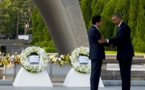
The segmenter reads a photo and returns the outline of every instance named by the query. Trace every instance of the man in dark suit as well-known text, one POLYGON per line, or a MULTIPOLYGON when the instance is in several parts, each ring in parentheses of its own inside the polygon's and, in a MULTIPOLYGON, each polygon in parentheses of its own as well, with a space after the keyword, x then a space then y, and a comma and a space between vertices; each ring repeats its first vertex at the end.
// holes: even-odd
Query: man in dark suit
POLYGON ((109 43, 117 46, 117 59, 119 62, 120 71, 121 75, 122 83, 122 90, 130 90, 130 83, 131 77, 130 79, 131 75, 130 77, 131 73, 131 69, 132 59, 134 55, 134 52, 133 47, 131 43, 130 34, 131 30, 129 26, 124 22, 123 21, 121 15, 117 13, 115 13, 114 15, 113 13, 112 19, 114 24, 117 25, 118 25, 117 28, 116 33, 116 37, 110 39, 104 40, 106 39, 101 39, 100 38, 99 43, 109 43))
POLYGON ((90 84, 91 90, 98 90, 99 81, 101 70, 102 64, 102 60, 106 58, 105 57, 104 46, 103 45, 98 43, 98 40, 101 39, 101 35, 99 31, 99 27, 101 24, 101 17, 100 15, 96 15, 92 17, 92 24, 93 24, 90 28, 88 32, 89 43, 90 49, 89 53, 89 57, 91 60, 91 71, 90 84))

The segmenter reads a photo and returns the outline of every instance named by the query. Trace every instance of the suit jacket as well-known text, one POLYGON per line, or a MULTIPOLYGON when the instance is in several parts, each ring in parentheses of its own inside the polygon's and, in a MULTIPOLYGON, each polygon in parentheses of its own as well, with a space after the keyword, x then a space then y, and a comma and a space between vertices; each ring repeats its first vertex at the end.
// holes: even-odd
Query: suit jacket
POLYGON ((124 23, 126 22, 122 22, 122 25, 121 23, 120 28, 119 26, 116 32, 118 33, 116 33, 116 37, 114 38, 109 39, 109 43, 112 43, 117 46, 117 58, 118 60, 123 59, 125 59, 130 58, 134 56, 134 52, 133 47, 131 43, 130 34, 131 31, 129 26, 126 24, 124 23))
POLYGON ((100 33, 95 26, 91 26, 88 32, 89 44, 89 50, 90 48, 89 54, 89 58, 92 59, 97 59, 101 60, 105 59, 104 45, 103 47, 103 45, 98 43, 98 41, 101 37, 101 34, 100 33))

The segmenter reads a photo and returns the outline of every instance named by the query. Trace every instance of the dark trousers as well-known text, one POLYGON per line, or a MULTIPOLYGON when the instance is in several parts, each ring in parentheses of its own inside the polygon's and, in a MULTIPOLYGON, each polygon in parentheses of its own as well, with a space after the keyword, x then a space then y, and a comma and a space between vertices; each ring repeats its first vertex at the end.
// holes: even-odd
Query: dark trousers
POLYGON ((92 61, 91 59, 91 73, 90 82, 90 86, 91 90, 98 90, 98 88, 100 76, 102 64, 102 60, 97 60, 93 59, 92 61))
POLYGON ((119 62, 120 71, 122 82, 122 90, 130 90, 131 76, 131 70, 132 58, 127 58, 129 59, 120 59, 119 62))

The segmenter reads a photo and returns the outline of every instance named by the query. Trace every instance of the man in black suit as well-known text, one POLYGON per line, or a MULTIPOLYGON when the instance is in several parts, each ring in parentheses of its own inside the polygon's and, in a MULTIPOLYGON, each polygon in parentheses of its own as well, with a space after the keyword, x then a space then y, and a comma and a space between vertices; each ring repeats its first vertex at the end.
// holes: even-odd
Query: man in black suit
POLYGON ((99 31, 99 27, 101 24, 101 17, 100 15, 96 15, 92 17, 92 24, 93 24, 90 28, 88 32, 89 43, 90 49, 89 53, 89 57, 91 60, 91 71, 90 84, 91 90, 98 90, 99 81, 101 70, 102 64, 102 60, 106 58, 105 57, 104 46, 103 45, 98 43, 98 40, 101 39, 101 35, 99 31))
POLYGON ((117 13, 115 13, 114 15, 113 13, 112 19, 114 24, 117 25, 118 25, 117 28, 116 33, 116 37, 110 39, 104 40, 106 39, 101 39, 100 38, 99 43, 109 43, 117 46, 117 59, 119 62, 120 71, 121 75, 122 83, 122 90, 130 90, 130 85, 131 75, 130 77, 131 73, 131 69, 132 59, 134 55, 134 52, 133 47, 131 43, 130 34, 131 30, 129 26, 124 22, 123 21, 121 15, 117 13))

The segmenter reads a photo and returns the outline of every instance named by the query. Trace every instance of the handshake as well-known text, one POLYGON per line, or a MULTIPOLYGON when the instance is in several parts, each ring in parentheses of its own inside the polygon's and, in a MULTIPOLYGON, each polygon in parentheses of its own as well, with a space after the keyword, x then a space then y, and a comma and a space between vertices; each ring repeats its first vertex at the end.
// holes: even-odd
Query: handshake
POLYGON ((102 38, 98 40, 98 43, 103 44, 103 43, 107 43, 107 40, 103 38, 102 38))
MULTIPOLYGON (((98 43, 103 44, 108 43, 107 40, 107 39, 102 38, 98 40, 98 43)), ((112 44, 108 44, 109 47, 114 47, 114 45, 112 44)))

